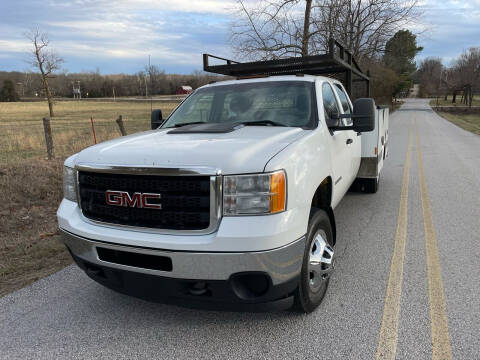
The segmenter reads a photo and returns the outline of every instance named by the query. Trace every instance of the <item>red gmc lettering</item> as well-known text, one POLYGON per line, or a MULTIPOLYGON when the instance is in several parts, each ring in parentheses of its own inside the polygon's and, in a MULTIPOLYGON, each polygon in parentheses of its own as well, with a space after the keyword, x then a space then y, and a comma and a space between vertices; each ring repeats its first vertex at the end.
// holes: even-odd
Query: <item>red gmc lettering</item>
POLYGON ((110 191, 106 191, 106 202, 108 205, 121 206, 122 206, 122 192, 118 191, 112 191, 108 190, 110 191))
POLYGON ((122 206, 127 207, 137 207, 141 208, 142 206, 141 193, 135 192, 131 198, 128 192, 122 192, 122 197, 123 203, 122 201, 122 206))
POLYGON ((161 204, 152 204, 148 203, 148 199, 160 199, 161 197, 161 195, 160 194, 150 193, 146 193, 142 194, 142 207, 145 208, 156 209, 160 209, 162 208, 161 204))
POLYGON ((144 208, 151 209, 161 209, 163 205, 159 204, 154 204, 149 202, 150 199, 160 199, 162 194, 150 193, 143 193, 135 192, 131 197, 128 192, 122 191, 117 191, 107 190, 105 194, 106 198, 106 204, 115 206, 130 207, 144 208))

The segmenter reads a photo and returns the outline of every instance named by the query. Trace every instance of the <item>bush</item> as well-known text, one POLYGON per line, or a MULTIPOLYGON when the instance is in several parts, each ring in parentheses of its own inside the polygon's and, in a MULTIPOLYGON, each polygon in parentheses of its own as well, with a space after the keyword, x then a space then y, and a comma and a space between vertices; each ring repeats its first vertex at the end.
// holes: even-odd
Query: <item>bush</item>
POLYGON ((10 80, 4 80, 2 89, 0 91, 0 102, 13 102, 18 101, 19 98, 15 90, 15 88, 14 83, 10 80))

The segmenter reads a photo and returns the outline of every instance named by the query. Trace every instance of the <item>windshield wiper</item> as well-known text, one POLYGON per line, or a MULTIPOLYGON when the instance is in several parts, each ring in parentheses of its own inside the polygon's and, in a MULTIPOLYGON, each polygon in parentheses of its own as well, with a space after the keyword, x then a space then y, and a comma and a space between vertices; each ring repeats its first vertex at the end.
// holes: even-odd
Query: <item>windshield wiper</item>
POLYGON ((207 122, 200 121, 196 121, 196 122, 180 123, 176 124, 173 126, 171 127, 181 127, 189 125, 200 124, 204 124, 207 122))
MULTIPOLYGON (((232 126, 242 125, 249 126, 279 126, 284 127, 288 126, 281 123, 269 120, 261 120, 259 121, 252 121, 240 122, 232 124, 232 126)), ((189 125, 200 124, 206 124, 209 122, 197 121, 196 122, 180 123, 179 123, 167 128, 176 128, 185 126, 189 125)))
POLYGON ((276 126, 287 127, 287 125, 277 122, 269 120, 261 120, 259 121, 249 121, 236 123, 236 124, 241 125, 250 126, 248 125, 257 126, 276 126))

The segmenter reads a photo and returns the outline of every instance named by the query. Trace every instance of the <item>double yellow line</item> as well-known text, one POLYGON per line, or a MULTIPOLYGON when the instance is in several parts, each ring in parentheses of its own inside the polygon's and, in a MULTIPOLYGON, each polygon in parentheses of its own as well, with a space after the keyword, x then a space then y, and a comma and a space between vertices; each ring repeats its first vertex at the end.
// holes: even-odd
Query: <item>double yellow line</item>
MULTIPOLYGON (((426 251, 431 328, 432 352, 432 360, 452 360, 452 355, 448 330, 448 323, 439 256, 436 236, 430 206, 425 179, 418 130, 416 126, 416 137, 421 201, 423 213, 426 251)), ((381 359, 395 359, 398 337, 398 327, 403 275, 403 266, 405 254, 405 248, 407 237, 408 211, 408 188, 409 184, 412 138, 412 130, 410 125, 408 146, 402 182, 401 198, 393 251, 387 288, 376 358, 381 359)))

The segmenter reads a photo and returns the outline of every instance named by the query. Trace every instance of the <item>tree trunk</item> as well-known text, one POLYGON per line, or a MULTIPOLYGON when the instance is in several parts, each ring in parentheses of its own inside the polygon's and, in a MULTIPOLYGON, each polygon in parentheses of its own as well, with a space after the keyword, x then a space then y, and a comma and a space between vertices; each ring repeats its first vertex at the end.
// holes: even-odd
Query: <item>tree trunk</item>
POLYGON ((49 88, 48 80, 47 80, 46 76, 42 75, 42 77, 44 77, 43 81, 46 94, 49 108, 50 119, 54 117, 53 104, 53 98, 51 92, 49 88))
POLYGON ((472 106, 473 96, 472 88, 471 85, 467 85, 465 89, 464 95, 465 99, 465 105, 467 105, 470 107, 472 106))
POLYGON ((48 160, 49 160, 53 159, 54 155, 54 148, 52 135, 50 122, 50 118, 43 118, 43 123, 45 136, 48 160))
POLYGON ((306 0, 304 23, 302 42, 302 57, 304 57, 309 55, 309 49, 310 27, 310 18, 311 14, 312 0, 306 0))

